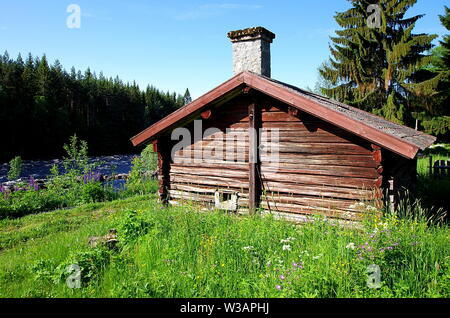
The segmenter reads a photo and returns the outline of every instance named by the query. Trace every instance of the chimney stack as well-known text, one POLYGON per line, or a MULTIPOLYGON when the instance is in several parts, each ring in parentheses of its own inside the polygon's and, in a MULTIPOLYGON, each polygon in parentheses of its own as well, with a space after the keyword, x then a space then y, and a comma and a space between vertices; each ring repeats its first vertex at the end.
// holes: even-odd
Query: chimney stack
POLYGON ((242 30, 232 31, 227 34, 232 43, 233 55, 233 66, 234 74, 240 73, 243 71, 250 71, 267 77, 271 77, 271 60, 270 45, 275 37, 275 34, 262 27, 255 27, 242 30))

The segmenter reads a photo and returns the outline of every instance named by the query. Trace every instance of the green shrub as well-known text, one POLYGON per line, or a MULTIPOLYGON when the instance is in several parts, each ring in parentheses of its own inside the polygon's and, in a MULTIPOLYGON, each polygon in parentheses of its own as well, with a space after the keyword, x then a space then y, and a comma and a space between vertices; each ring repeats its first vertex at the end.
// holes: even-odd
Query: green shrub
POLYGON ((132 168, 128 179, 126 185, 126 191, 130 194, 139 194, 141 195, 156 191, 155 183, 152 179, 152 174, 156 171, 157 167, 157 155, 154 153, 151 145, 148 145, 143 151, 140 156, 133 159, 132 164, 132 168))
POLYGON ((17 179, 20 177, 22 170, 22 160, 20 156, 17 156, 10 161, 9 165, 9 169, 7 177, 8 177, 8 180, 12 181, 17 179))
POLYGON ((65 283, 67 278, 70 274, 68 268, 72 265, 78 265, 81 271, 81 278, 82 284, 87 284, 93 280, 97 279, 105 268, 109 264, 112 252, 104 248, 100 247, 85 251, 78 251, 73 253, 68 257, 66 261, 60 264, 54 271, 53 277, 55 282, 61 283, 65 283))
POLYGON ((61 199, 54 195, 50 192, 45 190, 35 191, 26 191, 20 190, 7 195, 0 195, 0 219, 20 217, 29 214, 53 210, 62 206, 61 199))
MULTIPOLYGON (((54 165, 51 169, 51 175, 47 177, 46 188, 37 191, 33 188, 24 184, 19 187, 24 189, 10 194, 4 194, 0 193, 0 219, 5 218, 12 218, 34 213, 52 210, 58 208, 73 207, 82 204, 112 200, 118 198, 118 194, 114 191, 112 187, 107 185, 103 186, 99 179, 99 175, 94 172, 98 165, 103 163, 90 164, 88 160, 88 147, 86 142, 78 140, 77 136, 72 136, 69 143, 63 146, 67 154, 63 159, 63 172, 59 171, 58 165, 54 165)), ((11 163, 11 171, 17 174, 20 169, 20 156, 11 163)))
POLYGON ((110 199, 114 196, 114 193, 110 191, 99 182, 89 182, 82 186, 81 202, 84 203, 88 203, 101 202, 106 201, 110 199))
POLYGON ((136 211, 131 210, 126 212, 125 216, 121 221, 118 227, 119 240, 123 243, 128 243, 133 242, 140 237, 146 234, 150 229, 154 225, 150 221, 146 220, 143 216, 139 215, 136 211))

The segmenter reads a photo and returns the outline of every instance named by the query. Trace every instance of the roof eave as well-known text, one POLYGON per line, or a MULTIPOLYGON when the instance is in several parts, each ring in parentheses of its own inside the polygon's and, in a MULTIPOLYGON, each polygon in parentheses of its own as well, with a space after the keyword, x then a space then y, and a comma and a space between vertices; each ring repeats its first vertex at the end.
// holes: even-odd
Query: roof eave
POLYGON ((385 133, 356 120, 351 119, 340 113, 324 107, 314 102, 299 95, 292 94, 284 89, 269 81, 250 72, 244 73, 244 82, 251 87, 292 106, 298 109, 339 127, 365 139, 370 141, 377 145, 390 150, 409 159, 415 158, 419 150, 419 147, 398 138, 385 133))
POLYGON ((130 139, 134 147, 152 141, 156 135, 167 129, 186 116, 200 110, 218 98, 231 91, 244 83, 244 72, 238 74, 229 80, 193 101, 189 104, 177 110, 130 139))
POLYGON ((339 112, 335 111, 297 94, 293 94, 285 88, 281 87, 270 81, 262 77, 250 72, 244 71, 187 105, 179 109, 132 138, 131 139, 132 144, 136 146, 153 141, 159 135, 171 127, 175 125, 182 119, 206 107, 217 99, 243 84, 247 85, 272 97, 332 124, 337 126, 373 143, 409 159, 415 158, 420 148, 411 143, 386 133, 357 120, 350 118, 339 112))

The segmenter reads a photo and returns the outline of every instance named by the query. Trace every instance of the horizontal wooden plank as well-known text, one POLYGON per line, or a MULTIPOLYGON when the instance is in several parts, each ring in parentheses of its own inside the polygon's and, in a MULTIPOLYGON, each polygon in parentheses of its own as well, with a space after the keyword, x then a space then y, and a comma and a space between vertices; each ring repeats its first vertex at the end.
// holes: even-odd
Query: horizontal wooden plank
POLYGON ((263 181, 270 181, 285 182, 305 184, 318 185, 328 185, 333 186, 353 188, 360 189, 364 189, 368 190, 376 187, 377 180, 367 179, 363 178, 341 177, 326 176, 312 175, 290 174, 264 173, 263 177, 263 181))
POLYGON ((348 139, 332 135, 322 135, 322 136, 311 134, 306 135, 302 136, 283 136, 283 134, 272 133, 271 135, 265 134, 261 134, 261 142, 264 143, 270 142, 291 143, 307 144, 312 143, 335 143, 352 144, 348 139))
POLYGON ((188 153, 177 153, 173 159, 174 163, 193 162, 198 165, 209 164, 226 164, 237 165, 248 164, 248 158, 249 158, 248 154, 236 153, 226 153, 224 157, 220 160, 215 159, 208 156, 200 151, 195 151, 190 154, 188 153))
POLYGON ((328 155, 321 156, 297 154, 280 153, 277 161, 272 164, 274 157, 272 156, 261 156, 262 164, 271 165, 275 165, 280 164, 280 166, 289 165, 300 166, 304 165, 333 166, 354 167, 371 168, 375 169, 378 168, 378 164, 369 156, 345 156, 344 155, 345 159, 338 159, 337 160, 338 156, 328 155))
POLYGON ((306 206, 295 204, 278 203, 268 202, 262 202, 261 205, 262 208, 274 212, 286 212, 298 214, 313 215, 320 215, 329 217, 333 218, 354 220, 358 220, 362 218, 361 214, 343 210, 331 210, 327 208, 306 206))
MULTIPOLYGON (((260 131, 261 142, 281 142, 304 143, 347 143, 351 144, 353 143, 350 137, 345 138, 331 134, 325 133, 311 133, 307 132, 290 134, 289 132, 283 131, 260 131)), ((235 131, 228 133, 218 133, 203 137, 203 139, 207 144, 214 141, 219 142, 248 142, 249 132, 235 131)), ((370 147, 368 143, 366 147, 370 147)))
MULTIPOLYGON (((303 144, 283 142, 284 143, 273 143, 263 142, 260 147, 264 150, 265 149, 272 153, 276 152, 285 153, 329 154, 350 155, 354 154, 357 155, 368 155, 373 153, 369 150, 354 144, 332 143, 308 143, 303 144)), ((211 155, 220 154, 224 155, 227 151, 234 152, 244 152, 248 151, 248 143, 244 143, 240 142, 234 143, 212 142, 200 141, 181 150, 180 154, 185 151, 189 152, 194 150, 198 151, 202 151, 211 155)))
MULTIPOLYGON (((340 133, 348 135, 354 135, 347 131, 340 128, 324 122, 308 122, 302 121, 304 122, 262 122, 261 125, 262 129, 276 129, 282 131, 305 131, 313 133, 320 132, 324 132, 331 133, 335 134, 340 133)), ((243 125, 239 125, 239 127, 243 127, 243 125)))
POLYGON ((283 194, 292 195, 292 194, 313 196, 322 197, 332 197, 345 199, 362 200, 371 200, 375 195, 374 191, 370 190, 366 190, 350 188, 342 188, 337 186, 296 184, 294 183, 283 182, 265 181, 263 184, 263 191, 268 193, 283 194))
POLYGON ((296 153, 328 154, 348 154, 369 155, 373 152, 358 145, 351 144, 331 143, 324 144, 322 143, 314 143, 302 144, 286 142, 280 143, 274 143, 264 142, 266 143, 261 143, 261 147, 272 150, 277 149, 281 152, 296 153))
POLYGON ((176 190, 178 190, 188 192, 193 192, 203 194, 213 194, 218 190, 226 190, 235 191, 239 193, 240 197, 244 198, 248 198, 248 192, 246 188, 245 190, 239 189, 224 188, 208 186, 194 185, 179 183, 172 183, 171 185, 171 189, 176 190))
MULTIPOLYGON (((275 111, 271 112, 261 112, 261 118, 263 122, 300 122, 300 119, 281 111, 275 111)), ((221 112, 221 117, 234 122, 249 122, 248 110, 241 109, 237 109, 233 108, 233 110, 229 110, 227 111, 221 112)))
MULTIPOLYGON (((248 171, 248 164, 244 163, 233 163, 224 161, 210 162, 206 162, 206 161, 201 163, 201 167, 203 168, 212 169, 241 170, 248 171)), ((183 167, 189 168, 187 167, 195 168, 200 167, 198 163, 191 162, 189 163, 184 163, 182 164, 174 163, 173 162, 172 167, 184 168, 183 167)), ((225 174, 224 172, 221 174, 225 174)))
POLYGON ((176 165, 171 168, 171 173, 184 174, 199 176, 203 177, 204 176, 222 177, 225 176, 229 178, 238 178, 243 179, 248 178, 249 174, 248 171, 238 170, 230 170, 224 171, 220 169, 206 168, 202 167, 198 168, 192 167, 185 167, 176 165))
POLYGON ((300 196, 283 196, 276 194, 269 194, 262 196, 262 201, 274 202, 275 203, 298 204, 303 206, 318 207, 330 209, 336 209, 350 211, 357 213, 360 213, 361 211, 353 207, 351 207, 360 201, 356 200, 343 200, 328 198, 323 198, 300 196))
POLYGON ((267 172, 272 173, 295 174, 305 174, 318 175, 331 176, 352 177, 372 179, 378 178, 380 175, 376 169, 370 168, 366 168, 343 166, 317 165, 296 164, 278 163, 271 163, 266 165, 263 161, 261 170, 264 175, 267 172))
POLYGON ((194 185, 206 185, 218 187, 223 188, 227 188, 248 189, 248 179, 229 178, 225 176, 220 177, 202 176, 200 179, 197 175, 179 174, 172 172, 171 171, 170 176, 171 183, 182 183, 194 185))

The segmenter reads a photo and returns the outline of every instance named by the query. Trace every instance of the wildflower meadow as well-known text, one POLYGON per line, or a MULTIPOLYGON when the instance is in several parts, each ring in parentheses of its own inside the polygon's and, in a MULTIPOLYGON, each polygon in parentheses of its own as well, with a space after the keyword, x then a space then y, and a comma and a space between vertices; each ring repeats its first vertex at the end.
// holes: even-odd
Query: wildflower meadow
POLYGON ((196 298, 211 297, 315 298, 404 297, 450 297, 448 227, 441 225, 428 225, 424 222, 404 220, 394 216, 368 220, 359 228, 340 226, 319 218, 310 223, 299 225, 276 219, 272 216, 243 216, 229 215, 219 212, 203 213, 193 206, 163 208, 154 197, 134 197, 125 200, 93 204, 75 209, 28 216, 14 220, 0 221, 0 296, 5 297, 176 297, 196 298), (111 228, 117 229, 119 244, 114 250, 101 245, 94 248, 87 245, 88 236, 105 234, 111 228), (67 270, 73 263, 80 266, 81 288, 68 288, 67 281, 70 274, 67 270))

